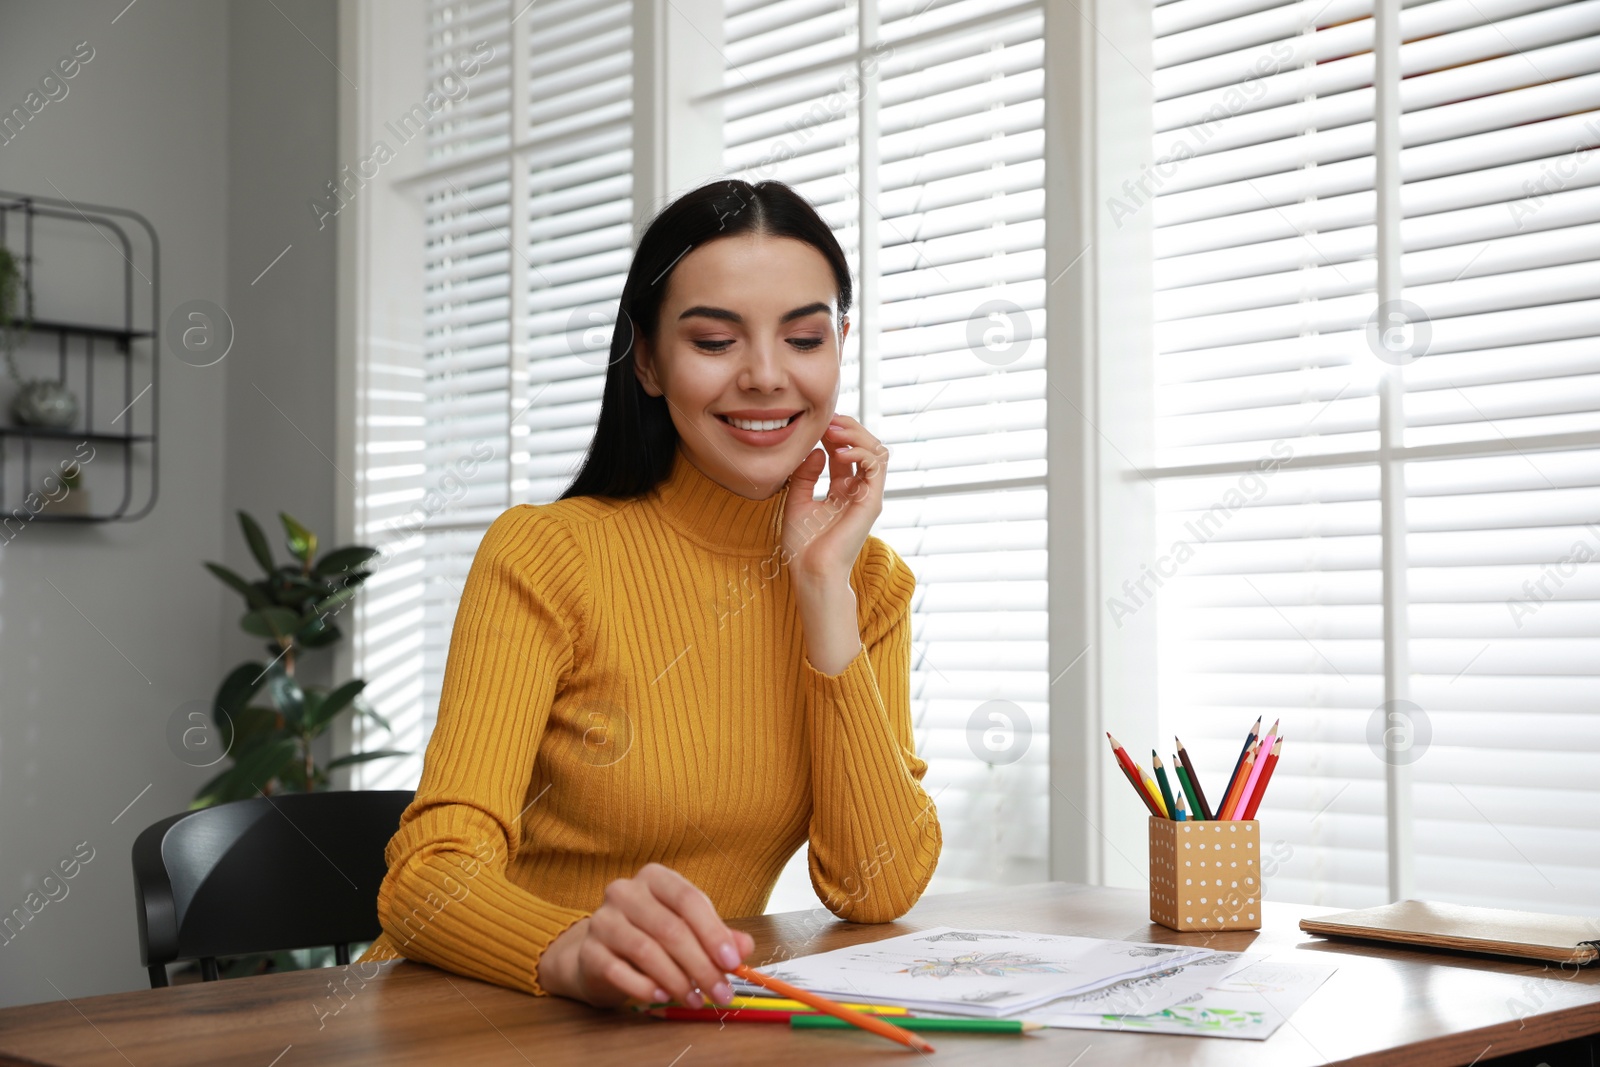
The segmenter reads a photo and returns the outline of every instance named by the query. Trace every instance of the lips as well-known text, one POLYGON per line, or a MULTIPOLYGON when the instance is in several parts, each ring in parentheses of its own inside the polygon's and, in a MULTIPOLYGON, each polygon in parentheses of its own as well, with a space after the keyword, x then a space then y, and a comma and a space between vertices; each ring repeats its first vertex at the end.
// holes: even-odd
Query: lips
MULTIPOLYGON (((765 423, 782 422, 785 427, 799 417, 799 412, 784 412, 776 411, 770 414, 755 412, 715 413, 718 419, 729 425, 734 425, 735 418, 741 422, 765 423)), ((772 430, 751 430, 747 432, 775 432, 772 430)))
POLYGON ((780 445, 794 434, 801 412, 785 413, 777 410, 767 415, 758 409, 744 412, 715 413, 716 417, 724 426, 728 434, 735 440, 748 445, 760 447, 771 447, 780 445), (768 430, 754 430, 741 428, 733 423, 733 418, 766 424, 782 422, 777 428, 768 430))

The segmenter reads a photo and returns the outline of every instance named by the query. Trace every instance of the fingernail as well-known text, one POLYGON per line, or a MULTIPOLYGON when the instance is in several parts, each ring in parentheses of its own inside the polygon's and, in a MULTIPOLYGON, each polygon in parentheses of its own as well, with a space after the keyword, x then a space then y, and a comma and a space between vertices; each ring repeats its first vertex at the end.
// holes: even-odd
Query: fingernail
POLYGON ((706 1003, 703 996, 698 989, 692 990, 688 998, 686 998, 688 1006, 696 1008, 703 1007, 706 1003))
POLYGON ((731 1001, 733 992, 730 984, 725 981, 717 984, 713 991, 713 995, 719 1003, 725 1005, 731 1001))
POLYGON ((653 991, 653 1001, 658 1003, 670 1001, 671 997, 663 990, 658 988, 653 991))
POLYGON ((737 967, 740 962, 740 956, 731 943, 723 943, 718 950, 719 957, 723 965, 729 969, 737 967))

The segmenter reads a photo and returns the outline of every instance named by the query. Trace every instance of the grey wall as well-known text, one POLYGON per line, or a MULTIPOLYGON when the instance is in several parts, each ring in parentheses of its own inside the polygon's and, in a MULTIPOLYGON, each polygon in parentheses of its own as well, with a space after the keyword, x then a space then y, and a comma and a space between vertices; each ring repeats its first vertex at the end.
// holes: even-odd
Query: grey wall
POLYGON ((142 988, 128 853, 142 827, 180 810, 211 772, 185 765, 167 746, 168 717, 185 702, 208 699, 225 670, 258 649, 236 629, 239 602, 200 567, 204 559, 248 568, 233 512, 243 506, 265 522, 285 509, 331 540, 337 472, 323 455, 334 456, 334 251, 332 225, 319 233, 305 203, 335 171, 336 21, 334 0, 140 0, 0 1, 0 111, 9 111, 81 40, 95 49, 61 100, 50 102, 0 153, 0 189, 128 207, 148 217, 162 241, 162 317, 185 300, 204 299, 226 307, 237 329, 233 350, 217 365, 197 368, 161 351, 161 496, 152 514, 134 524, 31 525, 0 547, 0 915, 45 898, 43 880, 84 841, 90 858, 0 951, 0 1006, 142 988), (294 247, 257 281, 258 274, 290 243, 294 247))

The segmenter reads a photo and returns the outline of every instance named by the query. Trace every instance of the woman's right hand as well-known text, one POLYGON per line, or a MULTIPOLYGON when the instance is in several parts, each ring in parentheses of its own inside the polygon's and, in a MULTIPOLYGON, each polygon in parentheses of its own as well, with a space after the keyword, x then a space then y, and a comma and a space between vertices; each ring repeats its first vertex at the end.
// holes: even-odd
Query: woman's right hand
POLYGON ((695 1008, 704 1005, 697 988, 717 1004, 727 1005, 734 994, 725 974, 741 963, 755 947, 751 936, 724 925, 706 894, 676 871, 657 863, 648 863, 631 878, 619 878, 606 885, 603 902, 591 915, 571 925, 546 947, 537 968, 538 980, 546 992, 581 1000, 597 1007, 616 1007, 631 997, 645 1003, 673 999, 695 1008))

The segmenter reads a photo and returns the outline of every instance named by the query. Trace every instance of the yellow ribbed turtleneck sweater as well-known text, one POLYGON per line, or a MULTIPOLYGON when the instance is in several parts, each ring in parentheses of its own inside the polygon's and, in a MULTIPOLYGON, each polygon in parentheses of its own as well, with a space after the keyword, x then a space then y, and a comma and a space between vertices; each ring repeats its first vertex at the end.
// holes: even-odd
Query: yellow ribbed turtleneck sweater
POLYGON ((389 869, 376 902, 383 933, 360 959, 408 958, 542 996, 535 972, 541 953, 562 931, 600 906, 605 885, 654 861, 673 868, 706 892, 722 918, 761 914, 785 861, 807 842, 810 877, 821 902, 842 920, 879 923, 899 917, 917 901, 935 868, 943 842, 936 810, 920 784, 927 766, 915 753, 909 708, 911 570, 886 542, 869 535, 850 573, 863 649, 839 675, 823 675, 806 660, 800 616, 780 548, 786 488, 764 501, 735 495, 694 466, 680 445, 669 478, 644 497, 627 500, 581 497, 508 509, 486 531, 463 588, 419 787, 385 853, 389 869))

